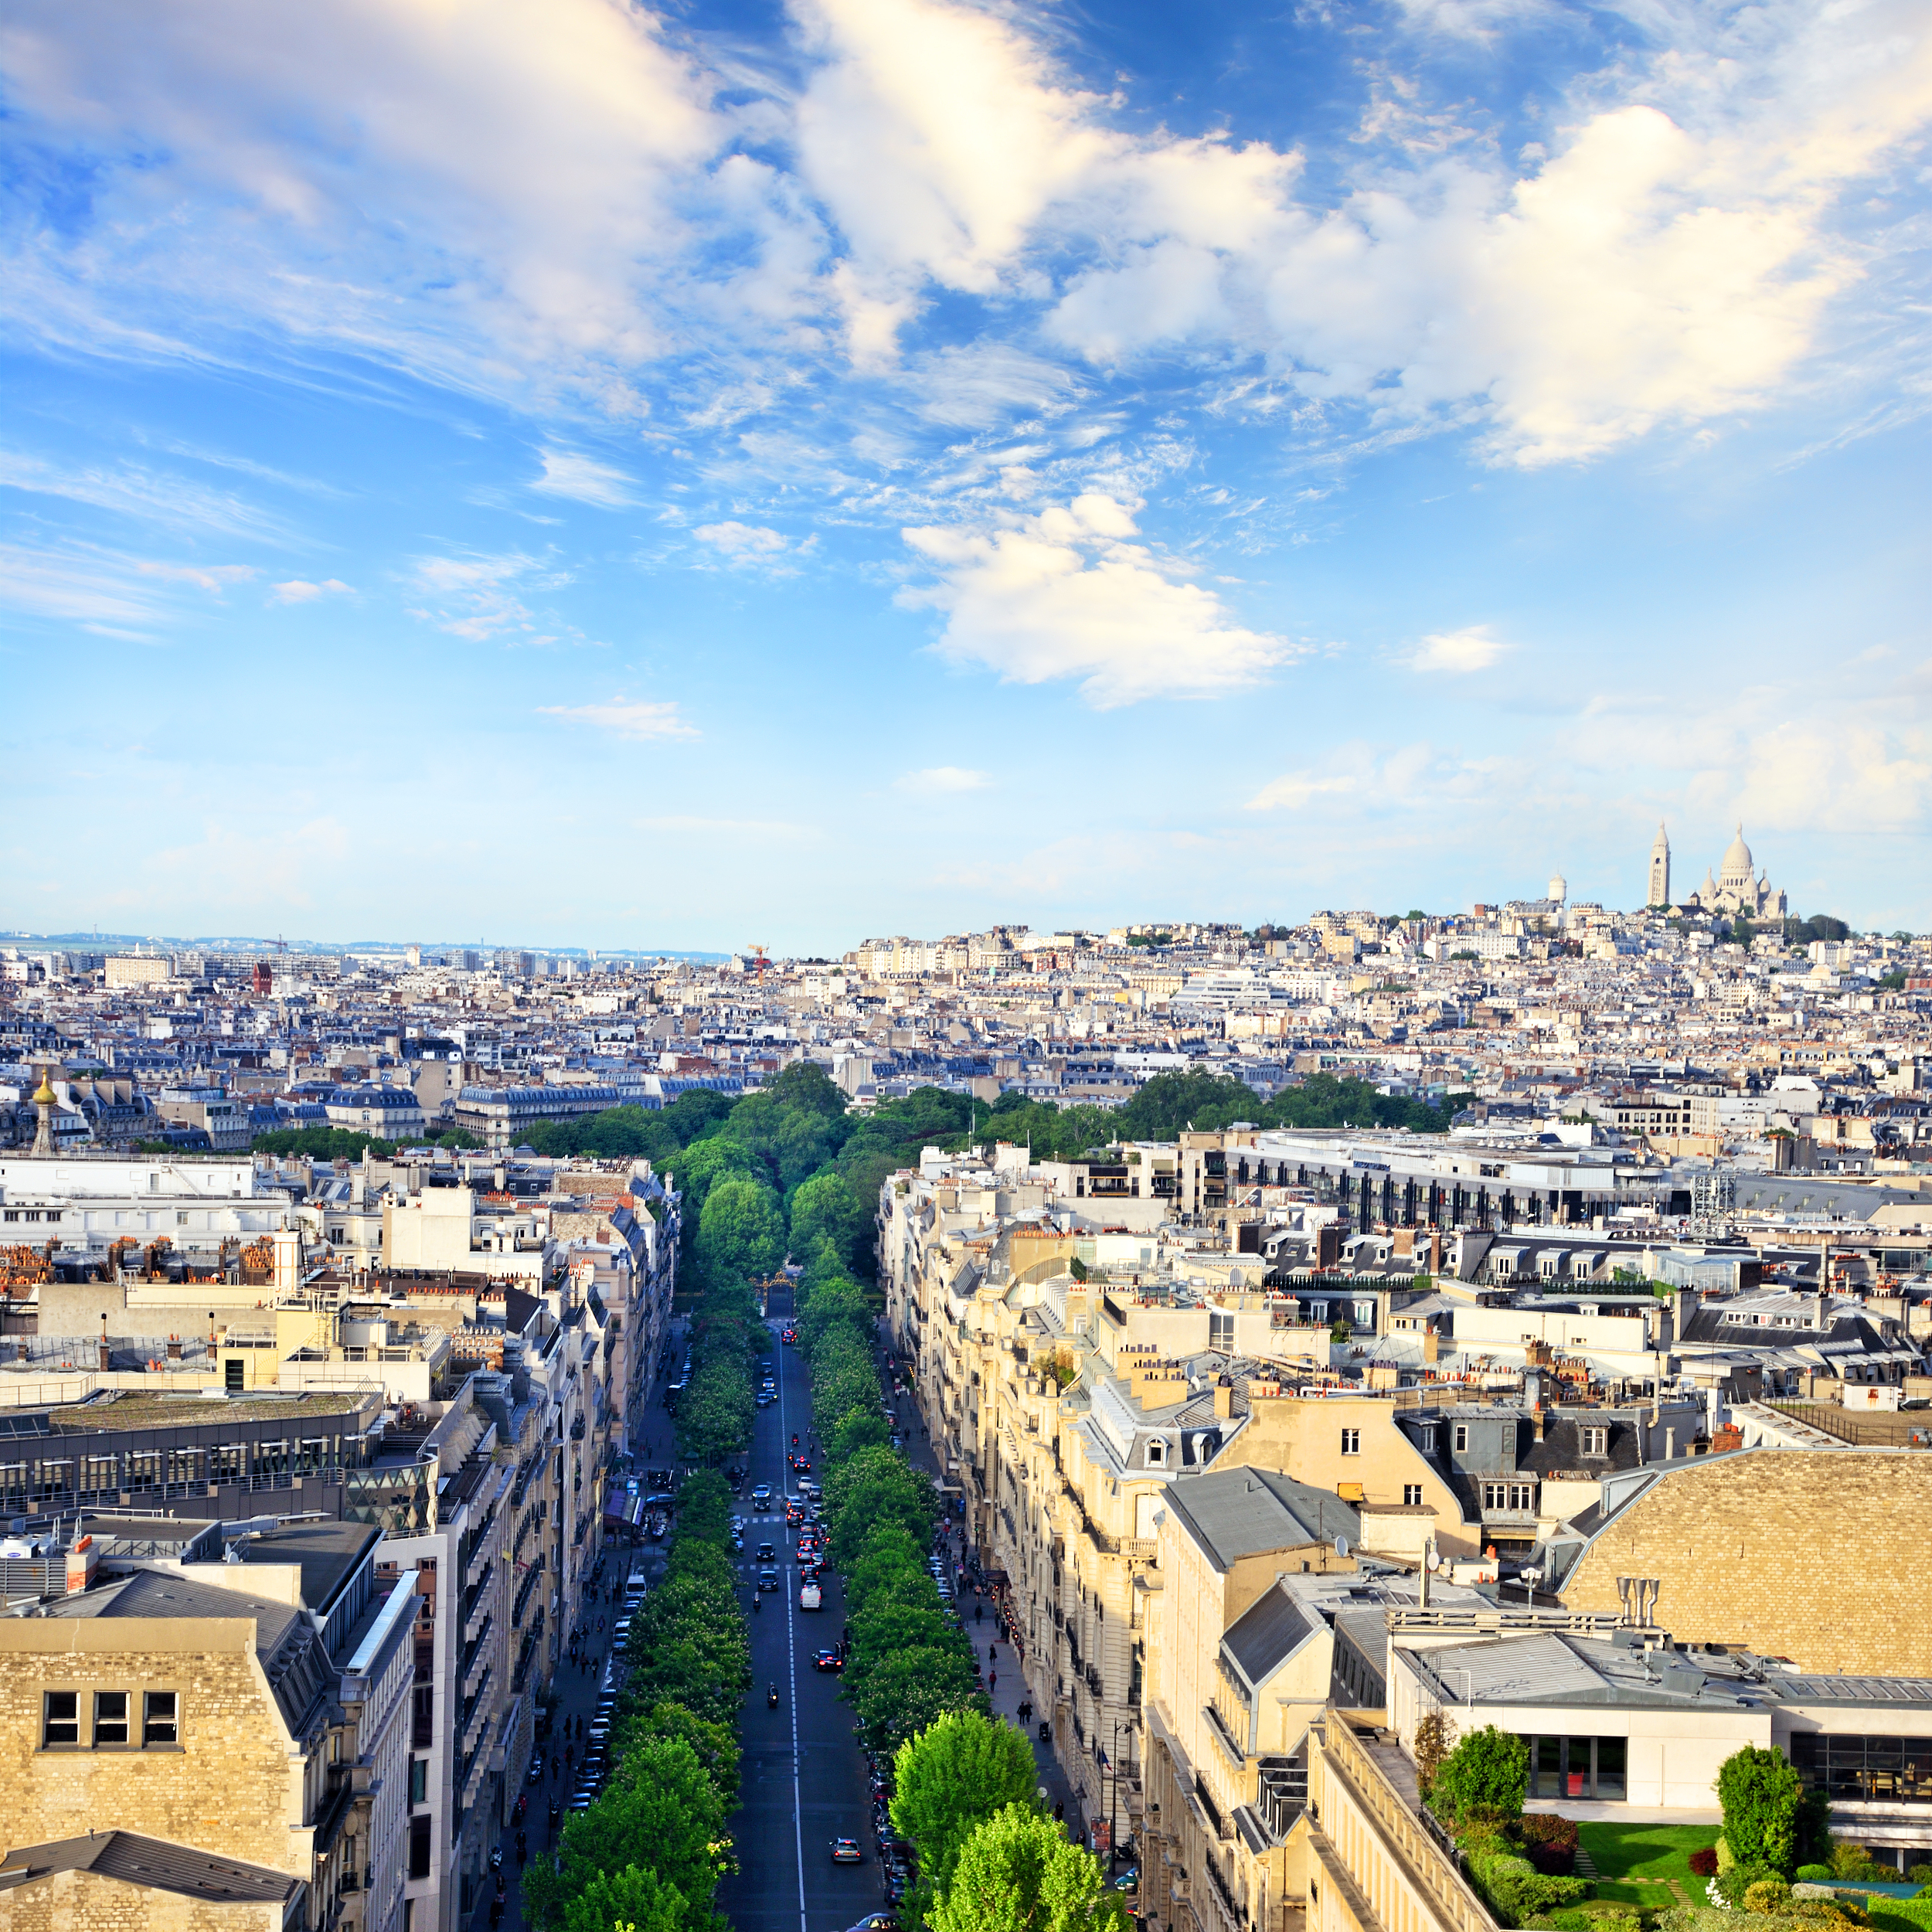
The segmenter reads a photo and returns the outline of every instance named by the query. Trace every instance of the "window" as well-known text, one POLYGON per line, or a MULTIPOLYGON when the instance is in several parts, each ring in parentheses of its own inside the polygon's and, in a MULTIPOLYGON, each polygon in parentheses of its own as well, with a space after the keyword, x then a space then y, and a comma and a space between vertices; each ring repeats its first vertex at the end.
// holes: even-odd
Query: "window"
POLYGON ((1581 1430, 1581 1452, 1585 1458, 1593 1458, 1604 1457, 1607 1453, 1608 1430, 1605 1427, 1585 1427, 1581 1430))
POLYGON ((142 1742, 144 1747, 172 1747, 178 1743, 178 1697, 174 1691, 150 1691, 144 1693, 142 1742))
POLYGON ((1345 1456, 1358 1456, 1361 1451, 1360 1430, 1355 1428, 1344 1428, 1341 1432, 1341 1453, 1345 1456))
POLYGON ((412 1817, 410 1825, 409 1876, 411 1879, 425 1879, 430 1876, 432 1819, 427 1813, 412 1817))
POLYGON ((427 1803, 429 1761, 427 1758, 414 1757, 410 1760, 408 1801, 411 1808, 427 1803))
POLYGON ((1423 1454, 1433 1456, 1436 1453, 1437 1446, 1437 1430, 1434 1424, 1421 1427, 1419 1432, 1419 1445, 1423 1454))
POLYGON ((1151 1467, 1164 1466, 1166 1446, 1164 1439, 1150 1439, 1147 1446, 1146 1462, 1151 1467))
POLYGON ((1458 1423, 1453 1428, 1453 1448, 1455 1454, 1466 1453, 1469 1447, 1469 1425, 1458 1423))
POLYGON ((1423 1505, 1423 1486, 1417 1485, 1404 1485, 1403 1498, 1404 1506, 1419 1506, 1423 1505))
POLYGON ((125 1747, 128 1743, 128 1693, 124 1691, 98 1692, 94 1696, 93 1741, 95 1747, 125 1747))
POLYGON ((77 1745, 79 1740, 78 1693, 73 1691, 50 1691, 43 1694, 43 1747, 77 1745))

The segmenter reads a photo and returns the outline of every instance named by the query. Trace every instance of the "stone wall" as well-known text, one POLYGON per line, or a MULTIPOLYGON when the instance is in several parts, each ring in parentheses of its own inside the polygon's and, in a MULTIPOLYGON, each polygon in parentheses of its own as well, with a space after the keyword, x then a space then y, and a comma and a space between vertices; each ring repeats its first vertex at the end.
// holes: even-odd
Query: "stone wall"
POLYGON ((1808 1671, 1932 1676, 1932 1620, 1925 1616, 1929 1532, 1932 1532, 1932 1454, 1923 1451, 1760 1450, 1702 1459, 1667 1474, 1610 1523, 1587 1550, 1563 1592, 1566 1608, 1617 1614, 1618 1575, 1659 1579, 1655 1620, 1679 1641, 1726 1643, 1790 1659, 1808 1671))
POLYGON ((289 1737, 253 1654, 253 1621, 109 1617, 102 1620, 28 1619, 0 1623, 0 1848, 51 1842, 117 1828, 308 1877, 308 1834, 301 1830, 301 1767, 291 1758, 289 1737), (138 1737, 143 1691, 176 1690, 179 1744, 175 1748, 90 1749, 94 1691, 129 1691, 133 1733, 138 1737), (80 1747, 42 1748, 43 1693, 53 1689, 80 1692, 80 1747))
POLYGON ((280 1932, 284 1908, 280 1903, 220 1903, 71 1869, 53 1873, 38 1882, 0 1890, 0 1932, 280 1932))

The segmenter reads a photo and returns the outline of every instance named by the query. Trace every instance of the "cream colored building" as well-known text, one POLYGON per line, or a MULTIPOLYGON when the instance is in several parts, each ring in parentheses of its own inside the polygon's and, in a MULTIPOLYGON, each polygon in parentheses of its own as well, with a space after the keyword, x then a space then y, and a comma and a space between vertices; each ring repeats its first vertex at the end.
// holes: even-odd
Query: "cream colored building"
POLYGON ((311 1525, 271 1536, 259 1560, 224 1561, 219 1524, 92 1518, 66 1555, 67 1590, 35 1616, 0 1621, 0 1927, 44 1927, 83 1910, 97 1927, 137 1928, 215 1924, 309 1932, 347 1923, 362 1932, 400 1932, 402 1788, 410 1682, 409 1593, 377 1589, 373 1566, 380 1532, 353 1524, 311 1525), (73 1849, 94 1833, 121 1841, 92 1854, 73 1849))

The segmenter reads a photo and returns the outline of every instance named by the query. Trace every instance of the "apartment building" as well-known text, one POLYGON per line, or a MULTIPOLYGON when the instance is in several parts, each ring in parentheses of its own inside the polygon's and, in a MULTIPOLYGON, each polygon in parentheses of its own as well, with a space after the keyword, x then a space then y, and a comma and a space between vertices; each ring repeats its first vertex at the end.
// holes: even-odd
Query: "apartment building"
POLYGON ((39 1560, 38 1589, 39 1612, 0 1623, 0 1741, 9 1774, 0 1791, 0 1923, 42 1924, 62 1908, 121 1925, 182 1926, 211 1901, 247 1907, 232 1922, 311 1932, 348 1923, 366 1932, 400 1932, 401 1764, 408 1679, 406 1596, 379 1587, 375 1558, 381 1532, 352 1524, 233 1525, 182 1519, 85 1516, 67 1546, 39 1560))

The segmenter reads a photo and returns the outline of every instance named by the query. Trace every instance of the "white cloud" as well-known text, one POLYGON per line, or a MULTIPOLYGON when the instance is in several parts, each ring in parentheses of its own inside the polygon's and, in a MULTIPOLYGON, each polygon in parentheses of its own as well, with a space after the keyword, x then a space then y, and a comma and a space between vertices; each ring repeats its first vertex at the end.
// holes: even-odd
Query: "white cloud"
POLYGON ((198 485, 180 476, 128 463, 63 464, 19 451, 0 451, 0 487, 61 498, 100 509, 135 522, 175 528, 216 531, 231 537, 272 538, 283 533, 280 522, 241 499, 198 485))
POLYGON ((574 706, 539 706, 539 714, 603 730, 628 740, 642 742, 672 739, 696 739, 701 733, 681 717, 675 702, 650 702, 631 700, 621 695, 607 702, 574 706))
POLYGON ((1485 670, 1496 662, 1509 647, 1491 634, 1488 626, 1475 626, 1454 631, 1426 634, 1406 662, 1417 672, 1468 675, 1485 670))
POLYGON ((477 642, 508 633, 534 641, 551 641, 515 587, 540 570, 539 560, 522 553, 426 557, 416 560, 411 586, 426 601, 413 613, 453 635, 477 642))
POLYGON ((544 471, 530 486, 535 489, 604 508, 628 508, 635 502, 629 490, 634 479, 622 471, 580 453, 548 447, 540 453, 544 471))
POLYGON ((988 789, 994 781, 985 771, 952 766, 944 766, 906 773, 894 781, 900 790, 917 794, 956 794, 988 789))
POLYGON ((768 527, 748 526, 740 522, 730 520, 697 527, 693 532, 701 541, 734 560, 753 560, 770 557, 787 549, 787 540, 778 531, 768 527))
POLYGON ((104 558, 97 553, 49 552, 10 544, 0 544, 0 604, 28 615, 76 622, 94 628, 148 626, 165 615, 153 586, 138 581, 138 566, 127 560, 104 558))
POLYGON ((163 561, 143 560, 137 566, 141 574, 192 585, 219 597, 229 585, 252 580, 258 573, 250 566, 199 566, 163 561))
POLYGON ((1319 777, 1305 773, 1285 774, 1270 782, 1247 802, 1245 808, 1250 811, 1301 810, 1318 797, 1355 793, 1360 788, 1360 780, 1352 774, 1319 777))
MULTIPOLYGON (((747 62, 675 49, 651 12, 613 1, 355 0, 286 15, 232 0, 130 11, 108 34, 60 0, 20 0, 9 15, 9 109, 17 136, 88 168, 88 214, 29 223, 1 296, 25 329, 128 358, 258 356, 262 341, 330 345, 549 411, 566 394, 616 417, 641 413, 645 382, 680 358, 679 420, 718 425, 779 410, 813 365, 889 366, 906 325, 943 291, 977 298, 975 333, 892 392, 909 416, 968 428, 1060 406, 1075 382, 1041 359, 1043 343, 1100 370, 1175 355, 1389 425, 1474 424, 1495 458, 1525 465, 1585 459, 1662 428, 1716 424, 1777 399, 1837 335, 1856 333, 1846 296, 1906 311, 1913 293, 1868 271, 1913 247, 1912 151, 1932 118, 1932 24, 1921 0, 1775 0, 1734 9, 1626 0, 1645 46, 1532 111, 1539 140, 1513 163, 1495 151, 1492 111, 1426 108, 1390 73, 1355 132, 1311 170, 1293 148, 1128 128, 1136 104, 1077 85, 1026 9, 939 0, 792 0, 801 73, 760 81, 747 62)), ((1400 0, 1413 26, 1481 37, 1545 9, 1546 0, 1400 0)), ((621 470, 559 447, 534 487, 610 507, 629 501, 621 470)), ((236 515, 216 498, 186 505, 137 475, 68 478, 70 494, 178 516, 236 515)))
POLYGON ((212 0, 192 13, 138 9, 98 33, 54 0, 26 0, 8 16, 11 105, 32 115, 38 136, 95 155, 100 247, 73 250, 44 233, 23 268, 73 318, 95 313, 151 352, 168 352, 164 315, 264 316, 298 339, 331 339, 491 391, 573 383, 625 413, 621 376, 662 346, 665 285, 693 238, 693 219, 730 219, 707 192, 703 168, 730 136, 709 106, 710 78, 664 43, 651 12, 601 0, 550 0, 537 15, 512 0, 351 0, 271 21, 243 0, 212 0))
POLYGON ((352 594, 352 587, 338 580, 332 578, 318 582, 295 579, 274 585, 270 601, 282 604, 302 604, 314 601, 327 595, 352 594))
POLYGON ((1088 703, 1103 709, 1155 697, 1217 696, 1255 682, 1290 655, 1285 641, 1237 624, 1216 593, 1185 579, 1144 546, 1124 540, 1138 533, 1131 509, 1104 492, 1088 492, 1025 520, 1013 518, 989 527, 930 526, 904 529, 904 540, 937 571, 937 582, 900 593, 902 605, 944 611, 947 623, 937 648, 954 662, 983 666, 1009 681, 1027 684, 1076 678, 1088 703))

